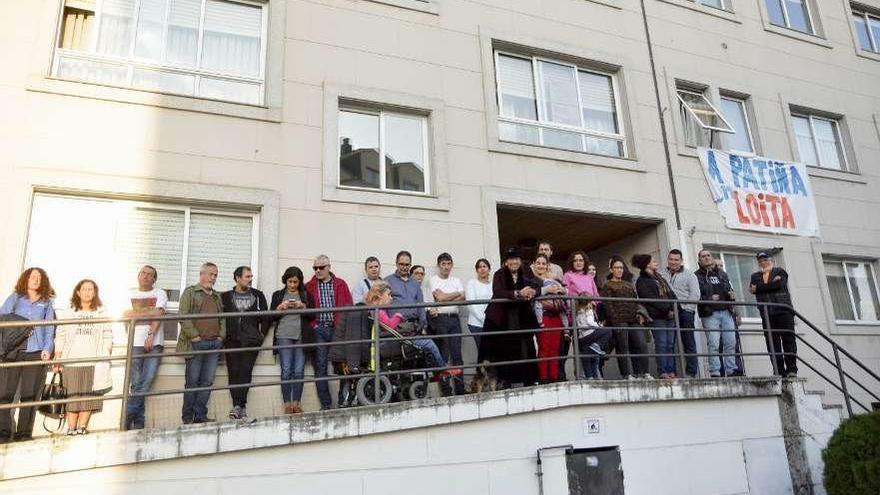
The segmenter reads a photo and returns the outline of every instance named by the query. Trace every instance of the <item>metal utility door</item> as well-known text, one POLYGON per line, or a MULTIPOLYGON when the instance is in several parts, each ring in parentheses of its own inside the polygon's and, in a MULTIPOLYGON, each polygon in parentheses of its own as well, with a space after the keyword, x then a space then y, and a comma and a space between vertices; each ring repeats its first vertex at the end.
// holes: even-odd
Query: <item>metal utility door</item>
POLYGON ((569 495, 590 495, 594 494, 611 495, 624 495, 623 473, 620 452, 618 447, 604 447, 602 448, 578 449, 569 450, 566 455, 566 464, 568 477, 569 495))

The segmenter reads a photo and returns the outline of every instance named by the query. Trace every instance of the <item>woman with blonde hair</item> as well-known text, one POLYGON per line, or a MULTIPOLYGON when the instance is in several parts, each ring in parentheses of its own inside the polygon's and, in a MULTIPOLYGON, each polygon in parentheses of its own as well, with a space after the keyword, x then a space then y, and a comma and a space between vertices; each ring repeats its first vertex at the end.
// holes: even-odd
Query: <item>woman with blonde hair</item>
MULTIPOLYGON (((56 359, 69 359, 99 357, 110 357, 112 349, 112 328, 110 323, 93 323, 89 321, 98 318, 106 318, 107 314, 102 305, 97 284, 93 280, 83 279, 76 284, 70 302, 73 313, 64 317, 81 320, 78 324, 58 326, 56 338, 56 359)), ((56 371, 63 371, 68 398, 79 398, 83 400, 67 403, 67 413, 68 435, 79 435, 86 434, 91 415, 102 410, 103 402, 99 397, 109 392, 112 387, 109 361, 56 365, 56 371)))

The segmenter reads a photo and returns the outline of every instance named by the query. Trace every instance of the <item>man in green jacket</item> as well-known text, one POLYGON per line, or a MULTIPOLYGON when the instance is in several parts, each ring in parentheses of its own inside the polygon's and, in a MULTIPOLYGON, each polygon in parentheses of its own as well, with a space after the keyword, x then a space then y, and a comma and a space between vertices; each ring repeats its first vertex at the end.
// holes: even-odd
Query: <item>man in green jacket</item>
MULTIPOLYGON (((218 268, 214 263, 206 262, 200 268, 199 283, 186 288, 181 296, 179 310, 180 315, 195 314, 210 314, 221 313, 223 306, 220 296, 213 288, 218 275, 218 268)), ((219 350, 222 346, 226 335, 226 323, 224 318, 207 318, 194 320, 181 320, 177 346, 178 352, 219 350)), ((185 389, 212 387, 219 358, 219 353, 204 353, 186 357, 185 374, 185 389)), ((184 424, 208 422, 207 407, 211 392, 207 391, 184 392, 184 399, 182 411, 182 420, 184 424)))

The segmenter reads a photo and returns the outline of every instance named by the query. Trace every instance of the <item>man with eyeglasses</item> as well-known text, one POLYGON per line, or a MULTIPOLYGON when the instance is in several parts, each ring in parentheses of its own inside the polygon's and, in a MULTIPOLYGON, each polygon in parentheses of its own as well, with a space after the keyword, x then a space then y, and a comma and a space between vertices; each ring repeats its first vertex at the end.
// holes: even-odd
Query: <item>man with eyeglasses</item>
MULTIPOLYGON (((347 283, 333 274, 331 270, 330 259, 325 255, 318 255, 313 262, 314 277, 304 286, 314 308, 332 308, 352 305, 352 297, 347 283)), ((341 330, 344 323, 344 314, 329 311, 318 313, 311 324, 317 344, 325 344, 332 341, 334 331, 341 330)), ((328 372, 328 362, 329 346, 319 346, 315 348, 314 369, 314 374, 316 378, 326 377, 328 372)), ((327 380, 315 381, 317 394, 319 398, 321 411, 332 408, 332 401, 327 380)))
MULTIPOLYGON (((412 257, 410 253, 404 250, 399 252, 396 257, 396 271, 384 279, 390 285, 392 294, 392 300, 394 304, 416 304, 425 302, 420 282, 410 275, 410 270, 412 257)), ((399 312, 406 321, 416 321, 420 324, 426 322, 426 316, 424 308, 401 308, 399 312)))

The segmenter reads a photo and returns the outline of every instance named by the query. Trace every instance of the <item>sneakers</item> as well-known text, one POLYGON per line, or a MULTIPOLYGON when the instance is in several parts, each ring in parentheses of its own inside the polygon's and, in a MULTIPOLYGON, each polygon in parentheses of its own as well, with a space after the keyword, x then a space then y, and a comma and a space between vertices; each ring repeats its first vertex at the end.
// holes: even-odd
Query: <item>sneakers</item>
POLYGON ((627 375, 625 379, 628 380, 636 380, 636 377, 630 374, 631 375, 627 375))
POLYGON ((652 380, 655 378, 649 373, 644 373, 641 378, 648 380, 652 380))
POLYGON ((242 409, 241 407, 236 405, 229 411, 228 416, 231 419, 242 419, 242 409))
POLYGON ((602 356, 606 355, 606 353, 601 347, 598 343, 595 342, 589 345, 589 350, 593 351, 596 355, 602 356))

